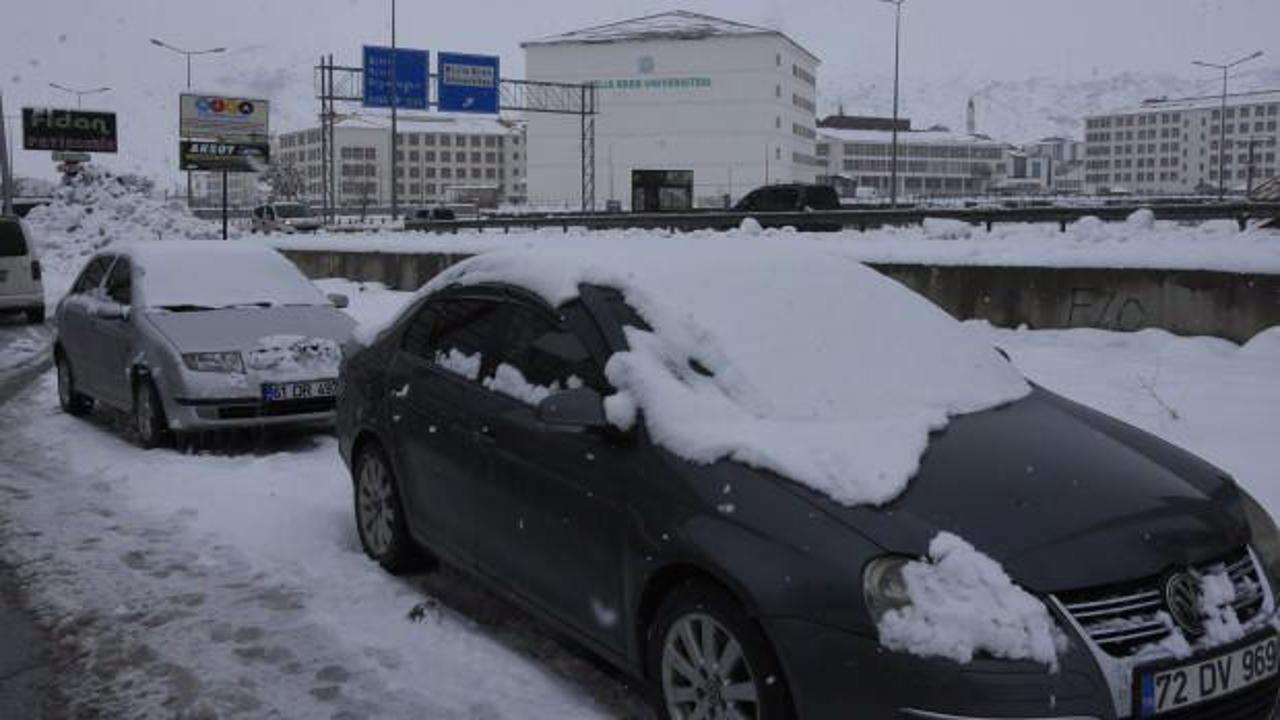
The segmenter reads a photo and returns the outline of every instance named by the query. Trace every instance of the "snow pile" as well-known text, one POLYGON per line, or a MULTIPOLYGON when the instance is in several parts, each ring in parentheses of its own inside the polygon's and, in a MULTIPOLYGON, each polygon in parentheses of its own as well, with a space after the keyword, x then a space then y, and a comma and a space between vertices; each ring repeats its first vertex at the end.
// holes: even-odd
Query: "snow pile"
POLYGON ((1254 358, 1261 360, 1268 358, 1277 363, 1277 367, 1280 368, 1280 326, 1276 326, 1260 332, 1248 341, 1240 350, 1240 356, 1254 358))
POLYGON ((436 365, 470 380, 477 379, 480 371, 481 359, 479 354, 469 355, 457 349, 451 349, 447 352, 439 352, 434 356, 436 365))
POLYGON ((583 382, 575 376, 571 376, 563 385, 557 382, 549 386, 541 386, 530 383, 516 367, 503 363, 496 368, 493 376, 484 380, 484 387, 503 394, 530 405, 535 406, 555 392, 581 387, 583 382))
POLYGON ((966 222, 959 220, 940 218, 926 218, 923 222, 923 232, 928 238, 936 240, 956 240, 967 239, 973 234, 973 226, 966 222))
POLYGON ((296 376, 308 373, 318 373, 315 377, 328 377, 336 374, 342 355, 340 345, 330 338, 307 337, 299 335, 276 335, 260 338, 254 348, 245 354, 245 363, 249 369, 268 374, 296 376))
POLYGON ((423 290, 429 292, 456 282, 503 281, 526 287, 555 307, 577 296, 580 283, 617 287, 653 330, 626 329, 631 350, 613 355, 604 372, 624 399, 612 401, 607 414, 625 427, 631 404, 639 408, 654 440, 679 456, 702 464, 728 458, 783 474, 847 504, 884 503, 898 496, 916 470, 930 433, 944 428, 950 416, 984 410, 1017 399, 1029 391, 1026 382, 988 346, 981 344, 933 304, 874 271, 817 245, 706 237, 698 242, 650 236, 643 242, 555 243, 536 250, 497 251, 478 256, 446 270, 423 290))
POLYGON ((220 224, 197 218, 188 211, 181 199, 165 200, 156 196, 150 181, 129 175, 117 176, 91 166, 85 168, 71 183, 57 187, 51 204, 34 208, 25 219, 35 232, 42 254, 42 260, 50 274, 69 278, 78 272, 88 256, 110 244, 129 241, 184 239, 213 239, 221 237, 220 224))
POLYGON ((1217 646, 1238 640, 1246 634, 1240 622, 1234 605, 1237 595, 1236 587, 1226 570, 1220 567, 1201 577, 1202 592, 1200 602, 1200 609, 1204 618, 1205 635, 1203 641, 1206 645, 1217 646))
POLYGON ((924 657, 941 657, 967 664, 979 652, 1011 660, 1031 660, 1046 664, 1053 673, 1058 670, 1058 653, 1066 650, 1067 640, 1041 601, 1015 585, 1000 565, 955 535, 943 531, 930 542, 928 559, 909 563, 901 570, 911 604, 885 613, 877 624, 881 641, 887 648, 924 657))

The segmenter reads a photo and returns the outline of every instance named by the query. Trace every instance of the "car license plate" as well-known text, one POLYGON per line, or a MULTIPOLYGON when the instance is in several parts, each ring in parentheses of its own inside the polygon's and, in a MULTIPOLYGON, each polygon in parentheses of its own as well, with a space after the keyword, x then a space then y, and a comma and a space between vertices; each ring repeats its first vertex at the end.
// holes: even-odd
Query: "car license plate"
POLYGON ((265 402, 273 402, 322 398, 331 398, 336 396, 338 387, 338 379, 326 379, 322 380, 276 383, 263 383, 262 388, 262 397, 265 402))
POLYGON ((1226 653, 1163 670, 1138 670, 1137 677, 1141 717, 1151 717, 1188 707, 1221 697, 1275 677, 1280 669, 1280 639, 1272 635, 1226 653))

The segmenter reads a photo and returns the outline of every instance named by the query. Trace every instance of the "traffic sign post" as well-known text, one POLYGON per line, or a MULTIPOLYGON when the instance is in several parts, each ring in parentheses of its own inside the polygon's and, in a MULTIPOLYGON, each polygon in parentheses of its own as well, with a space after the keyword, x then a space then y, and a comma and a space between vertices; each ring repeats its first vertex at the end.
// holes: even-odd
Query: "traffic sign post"
POLYGON ((429 52, 420 50, 374 46, 363 46, 363 87, 362 102, 365 107, 391 108, 393 104, 393 84, 396 90, 394 94, 394 107, 401 109, 427 110, 428 106, 428 80, 429 52), (393 57, 395 62, 393 83, 393 57))
POLYGON ((437 87, 437 102, 439 110, 446 111, 496 114, 499 110, 499 57, 440 52, 438 56, 437 87))

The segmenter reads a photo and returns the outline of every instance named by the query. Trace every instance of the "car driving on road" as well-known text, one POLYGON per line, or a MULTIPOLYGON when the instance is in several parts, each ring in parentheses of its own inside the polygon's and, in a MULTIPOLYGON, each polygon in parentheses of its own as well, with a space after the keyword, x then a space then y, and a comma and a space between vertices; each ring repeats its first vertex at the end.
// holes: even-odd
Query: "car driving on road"
POLYGON ((350 338, 355 323, 338 308, 346 306, 345 296, 326 296, 280 253, 259 244, 207 241, 153 241, 107 247, 89 261, 57 308, 54 352, 61 408, 80 415, 97 403, 130 413, 138 442, 146 448, 163 442, 170 434, 282 423, 325 422, 332 421, 342 344, 350 338))
POLYGON ((766 249, 751 242, 683 244, 648 239, 641 247, 617 243, 491 252, 456 265, 430 284, 374 342, 346 359, 337 422, 341 451, 352 472, 356 526, 365 552, 392 573, 406 571, 425 551, 467 571, 642 681, 666 718, 877 718, 962 719, 1270 718, 1279 680, 1274 591, 1280 544, 1268 514, 1223 472, 1185 451, 1024 380, 1015 368, 928 302, 858 263, 805 245, 766 249))
POLYGON ((23 312, 29 324, 43 323, 45 319, 45 299, 42 278, 42 270, 29 229, 19 218, 0 216, 0 312, 23 312))
POLYGON ((256 207, 251 211, 250 226, 251 232, 269 234, 273 232, 293 233, 302 232, 313 232, 319 230, 322 225, 321 219, 315 216, 306 204, 295 202, 275 202, 256 207))

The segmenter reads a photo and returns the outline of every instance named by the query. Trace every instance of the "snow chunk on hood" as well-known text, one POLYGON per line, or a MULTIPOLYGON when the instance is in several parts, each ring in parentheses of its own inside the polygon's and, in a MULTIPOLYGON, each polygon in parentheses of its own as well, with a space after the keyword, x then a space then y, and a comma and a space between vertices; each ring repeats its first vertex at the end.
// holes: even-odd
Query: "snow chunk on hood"
POLYGON ((315 374, 317 378, 332 376, 336 373, 342 358, 341 348, 338 342, 329 338, 307 337, 299 335, 276 335, 259 339, 254 348, 245 353, 245 363, 249 369, 270 375, 294 377, 315 374))
POLYGON ((931 432, 944 428, 950 416, 984 410, 1023 397, 1030 387, 1012 367, 932 303, 861 264, 816 245, 779 243, 738 236, 728 239, 647 238, 640 240, 566 242, 534 249, 501 250, 474 257, 447 270, 424 288, 427 293, 454 283, 504 282, 526 287, 556 307, 578 296, 581 283, 617 288, 652 329, 626 328, 629 351, 614 354, 605 370, 610 383, 628 398, 607 404, 609 418, 620 425, 630 424, 632 403, 655 442, 684 458, 701 464, 730 459, 777 472, 848 504, 886 503, 902 492, 916 471, 931 432))
POLYGON ((884 613, 877 625, 881 641, 887 648, 923 657, 941 657, 968 664, 979 651, 1010 660, 1033 660, 1047 665, 1052 673, 1058 670, 1058 653, 1066 650, 1067 640, 1041 601, 1014 584, 999 564, 953 534, 942 532, 930 542, 928 559, 909 563, 901 570, 911 605, 884 613))

